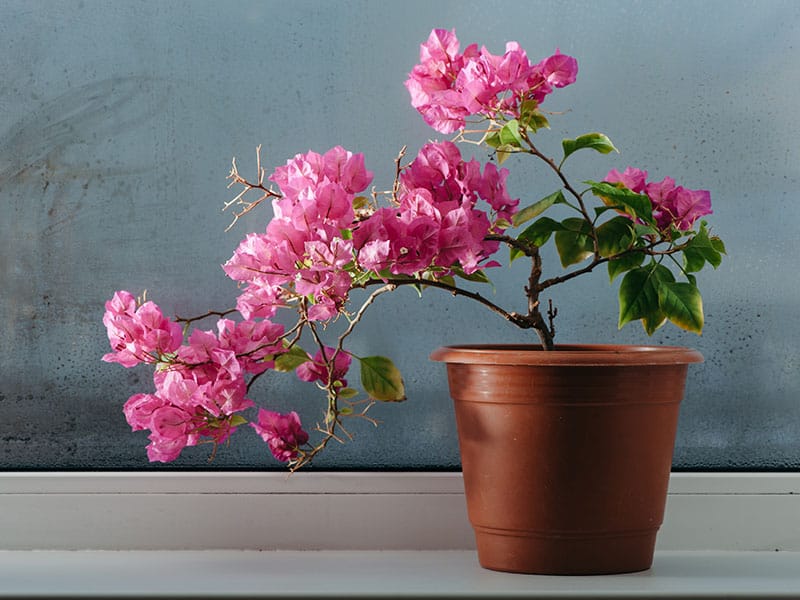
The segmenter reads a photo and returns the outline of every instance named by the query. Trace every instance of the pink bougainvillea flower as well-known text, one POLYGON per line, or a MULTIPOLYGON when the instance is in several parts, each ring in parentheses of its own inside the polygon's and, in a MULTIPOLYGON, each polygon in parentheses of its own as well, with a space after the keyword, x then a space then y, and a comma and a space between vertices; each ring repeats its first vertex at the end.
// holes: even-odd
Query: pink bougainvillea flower
MULTIPOLYGON (((507 169, 503 168, 499 169, 492 163, 487 163, 484 168, 483 175, 478 182, 476 189, 481 198, 487 202, 495 212, 496 220, 501 220, 510 223, 513 216, 517 211, 519 203, 519 199, 511 199, 506 186, 506 179, 509 173, 507 169)), ((501 232, 505 229, 501 227, 496 230, 501 232)))
POLYGON ((363 155, 351 153, 338 145, 323 155, 310 151, 305 154, 298 154, 284 166, 276 168, 269 179, 279 186, 283 195, 273 201, 273 210, 276 219, 294 219, 298 204, 306 210, 316 204, 325 204, 325 208, 319 207, 316 213, 327 222, 334 223, 339 222, 339 226, 347 225, 348 215, 352 218, 352 200, 354 195, 366 189, 372 179, 372 173, 365 168, 363 155))
POLYGON ((236 323, 227 319, 220 319, 217 324, 220 347, 234 352, 237 360, 245 371, 255 374, 260 373, 274 366, 274 361, 270 360, 265 361, 263 358, 282 352, 283 346, 281 338, 285 329, 283 325, 265 320, 259 321, 247 320, 236 323))
POLYGON ((674 204, 675 210, 675 223, 677 228, 683 231, 690 230, 698 218, 713 213, 711 206, 710 192, 706 190, 692 190, 681 187, 677 191, 674 204))
POLYGON ((277 313, 278 309, 287 306, 284 297, 284 289, 279 285, 273 285, 263 278, 258 277, 251 280, 237 298, 236 305, 237 311, 246 319, 264 318, 269 319, 277 313))
POLYGON ((281 462, 287 462, 297 457, 299 448, 307 442, 309 438, 308 433, 302 429, 300 419, 297 413, 293 411, 287 414, 283 414, 260 408, 257 423, 251 423, 251 425, 267 444, 274 457, 281 462))
POLYGON ((144 362, 152 363, 158 361, 161 355, 171 353, 180 346, 182 339, 182 331, 181 326, 165 317, 158 306, 152 302, 146 302, 137 308, 135 299, 128 291, 118 291, 106 305, 106 310, 103 317, 103 322, 106 327, 110 345, 114 351, 103 356, 104 362, 116 362, 128 368, 144 362))
MULTIPOLYGON (((335 352, 334 348, 324 346, 324 359, 323 356, 323 351, 319 350, 315 355, 312 361, 306 362, 297 367, 296 372, 298 379, 309 382, 320 381, 323 385, 327 385, 329 381, 328 367, 326 359, 329 361, 335 352)), ((333 381, 341 383, 342 388, 348 384, 345 378, 352 360, 350 355, 345 352, 340 352, 335 356, 332 373, 333 381)))
POLYGON ((494 115, 498 111, 517 117, 519 100, 530 97, 541 103, 552 90, 574 83, 577 73, 577 60, 559 51, 535 65, 531 64, 526 53, 517 42, 507 42, 504 55, 493 55, 484 47, 478 50, 476 45, 470 45, 463 53, 459 54, 459 42, 454 31, 437 29, 432 31, 427 41, 420 46, 420 62, 414 66, 405 83, 413 105, 431 127, 442 133, 451 133, 463 128, 468 117, 474 115, 494 115))
POLYGON ((152 394, 143 394, 139 393, 130 397, 123 407, 123 412, 129 425, 133 431, 137 431, 150 429, 152 420, 152 415, 155 410, 167 404, 162 398, 152 394))
POLYGON ((548 83, 557 88, 562 88, 575 82, 577 77, 578 67, 576 59, 570 56, 561 53, 557 48, 555 53, 540 63, 544 77, 548 83))
POLYGON ((373 173, 366 169, 363 154, 359 153, 355 154, 339 146, 335 146, 323 155, 323 165, 325 176, 332 181, 340 184, 347 194, 357 194, 365 190, 373 180, 373 173))
POLYGON ((472 273, 481 268, 479 263, 485 258, 483 254, 484 239, 490 228, 490 224, 485 213, 477 210, 471 210, 463 207, 450 212, 444 217, 438 241, 439 252, 436 261, 436 265, 448 267, 458 263, 466 273, 472 273))
POLYGON ((605 182, 614 183, 621 183, 630 190, 636 193, 644 193, 646 184, 647 171, 634 168, 629 166, 621 173, 615 169, 610 170, 604 179, 605 182))
POLYGON ((170 405, 165 405, 155 410, 151 417, 151 433, 148 437, 151 443, 147 447, 148 458, 152 462, 169 462, 175 460, 186 446, 195 446, 200 437, 194 430, 192 415, 178 407, 170 405))
POLYGON ((498 263, 483 262, 499 248, 499 242, 484 241, 488 231, 502 232, 516 211, 519 201, 510 198, 506 188, 507 171, 488 164, 483 173, 477 160, 464 161, 457 146, 451 142, 436 142, 423 145, 415 160, 400 174, 399 207, 379 209, 353 230, 353 246, 358 253, 358 263, 362 268, 379 272, 387 268, 391 273, 414 275, 432 266, 448 268, 459 266, 469 273, 498 263), (493 214, 492 222, 485 211, 475 208, 478 199, 485 199, 493 214))
POLYGON ((659 229, 663 231, 673 227, 684 232, 691 229, 698 218, 712 213, 711 206, 710 192, 706 190, 692 190, 676 185, 674 179, 667 177, 658 182, 646 182, 647 172, 627 166, 623 173, 613 170, 609 172, 604 181, 614 183, 620 183, 633 192, 646 194, 651 201, 653 217, 659 229))

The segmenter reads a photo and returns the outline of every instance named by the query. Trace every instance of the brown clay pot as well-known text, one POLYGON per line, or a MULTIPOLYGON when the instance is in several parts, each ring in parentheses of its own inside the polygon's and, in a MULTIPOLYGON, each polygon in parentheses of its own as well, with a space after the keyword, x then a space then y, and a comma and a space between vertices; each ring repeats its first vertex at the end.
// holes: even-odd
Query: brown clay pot
POLYGON ((640 571, 651 567, 657 531, 663 518, 678 416, 688 364, 704 360, 699 352, 687 348, 627 346, 560 346, 548 353, 535 346, 474 345, 439 348, 430 358, 447 363, 450 392, 454 400, 469 518, 474 529, 480 565, 493 570, 545 574, 601 574, 640 571))

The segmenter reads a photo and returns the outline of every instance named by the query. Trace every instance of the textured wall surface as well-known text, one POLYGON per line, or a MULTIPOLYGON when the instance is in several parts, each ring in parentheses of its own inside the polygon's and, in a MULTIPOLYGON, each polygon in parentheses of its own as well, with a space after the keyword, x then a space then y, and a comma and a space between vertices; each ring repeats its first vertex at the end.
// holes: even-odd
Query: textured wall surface
MULTIPOLYGON (((0 469, 148 468, 143 434, 130 434, 120 408, 130 394, 151 389, 150 372, 99 362, 108 345, 101 322, 103 303, 116 289, 144 290, 170 314, 188 315, 231 306, 237 288, 220 269, 246 231, 262 229, 270 208, 247 217, 233 232, 223 233, 230 216, 221 212, 231 157, 236 156, 244 173, 251 174, 258 143, 268 171, 296 153, 340 145, 366 154, 378 187, 391 185, 394 156, 404 143, 413 152, 434 134, 410 106, 402 84, 432 26, 455 29, 464 44, 476 41, 500 54, 506 40, 518 40, 536 60, 559 48, 580 60, 579 82, 548 99, 547 109, 570 112, 554 119, 539 143, 557 154, 561 139, 596 130, 609 134, 622 154, 576 156, 569 169, 574 180, 600 179, 611 167, 640 166, 659 179, 669 174, 688 187, 711 189, 715 212, 712 225, 728 244, 729 256, 716 273, 701 273, 707 324, 702 338, 665 327, 651 341, 696 346, 708 360, 690 371, 675 457, 676 468, 795 469, 800 465, 800 285, 796 264, 800 171, 800 126, 796 106, 800 91, 800 3, 792 1, 507 1, 163 2, 3 0, 0 29, 0 229, 0 469)), ((429 351, 444 343, 529 339, 478 306, 430 291, 421 299, 408 289, 382 299, 353 338, 353 351, 391 355, 404 372, 409 400, 404 406, 379 406, 374 415, 383 421, 377 436, 370 426, 356 427, 357 442, 330 450, 318 468, 452 468, 458 465, 457 444, 443 366, 427 362, 429 351)), ((559 342, 647 342, 638 323, 616 331, 616 296, 602 271, 556 290, 559 342)), ((277 410, 301 404, 305 422, 318 419, 315 390, 287 375, 261 379, 255 398, 277 410)), ((241 431, 235 445, 220 450, 212 468, 277 468, 253 432, 241 431)), ((512 159, 511 193, 530 203, 557 188, 548 172, 512 159)), ((521 302, 525 268, 519 260, 510 271, 494 273, 498 303, 521 302)), ((208 447, 188 449, 172 467, 207 468, 208 447)))

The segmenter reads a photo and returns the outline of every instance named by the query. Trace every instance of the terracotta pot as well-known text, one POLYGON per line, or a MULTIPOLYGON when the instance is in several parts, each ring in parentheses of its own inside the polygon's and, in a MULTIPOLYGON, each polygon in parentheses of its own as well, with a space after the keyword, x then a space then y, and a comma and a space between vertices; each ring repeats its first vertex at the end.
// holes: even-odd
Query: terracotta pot
POLYGON ((598 574, 640 571, 651 567, 656 536, 663 517, 679 410, 688 364, 704 360, 699 352, 687 348, 626 346, 559 346, 550 353, 533 346, 470 346, 440 347, 430 358, 447 363, 450 392, 454 401, 469 517, 475 532, 480 565, 493 570, 546 574, 598 574))

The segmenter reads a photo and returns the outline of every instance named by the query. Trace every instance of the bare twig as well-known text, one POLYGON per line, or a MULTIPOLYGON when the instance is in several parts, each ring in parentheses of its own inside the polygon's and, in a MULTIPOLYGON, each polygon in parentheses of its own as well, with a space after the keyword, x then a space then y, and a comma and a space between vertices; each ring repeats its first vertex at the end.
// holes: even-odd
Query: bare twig
POLYGON ((184 323, 186 328, 192 323, 212 316, 216 316, 221 318, 226 316, 237 311, 234 308, 221 311, 217 311, 211 310, 201 315, 193 317, 186 318, 182 317, 176 315, 174 319, 177 322, 184 323))
POLYGON ((222 210, 224 211, 234 205, 243 207, 238 212, 234 212, 233 220, 225 230, 226 232, 233 228, 240 218, 254 209, 264 201, 270 198, 279 198, 283 196, 264 185, 265 171, 261 164, 261 144, 256 148, 257 164, 257 181, 254 183, 241 176, 238 171, 235 157, 232 161, 232 165, 230 173, 228 177, 231 181, 227 187, 230 188, 237 184, 243 186, 243 190, 230 201, 225 202, 222 210), (245 200, 245 196, 253 190, 260 190, 262 193, 260 197, 253 201, 245 200))

